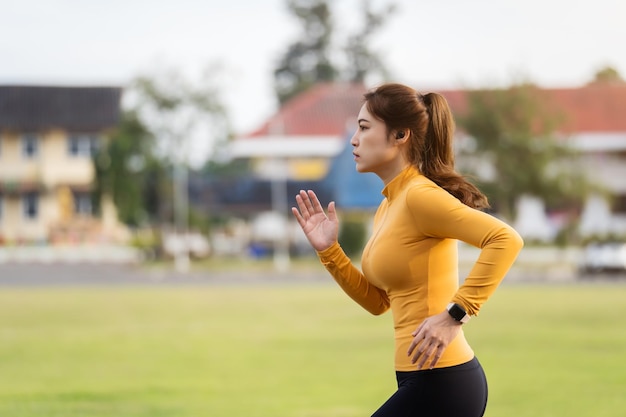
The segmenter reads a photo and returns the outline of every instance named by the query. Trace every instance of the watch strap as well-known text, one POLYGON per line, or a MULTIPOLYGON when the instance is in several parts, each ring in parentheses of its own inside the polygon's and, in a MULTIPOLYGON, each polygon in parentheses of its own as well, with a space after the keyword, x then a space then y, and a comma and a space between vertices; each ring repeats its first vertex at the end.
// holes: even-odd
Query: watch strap
POLYGON ((466 323, 470 320, 470 316, 468 315, 466 311, 463 307, 456 303, 451 303, 447 305, 447 310, 451 317, 453 318, 458 322, 462 323, 466 323))

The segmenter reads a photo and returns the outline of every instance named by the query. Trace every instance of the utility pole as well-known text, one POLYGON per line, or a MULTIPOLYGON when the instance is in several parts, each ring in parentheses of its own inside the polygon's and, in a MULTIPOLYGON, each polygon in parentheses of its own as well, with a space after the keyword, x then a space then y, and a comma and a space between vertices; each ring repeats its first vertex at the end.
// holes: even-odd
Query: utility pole
POLYGON ((272 209, 280 218, 283 225, 283 230, 275 233, 274 244, 273 262, 276 270, 283 272, 288 270, 290 266, 288 222, 286 215, 288 208, 287 182, 288 180, 288 168, 286 158, 278 157, 273 160, 272 165, 271 191, 272 203, 272 209))
POLYGON ((175 253, 175 270, 182 273, 188 273, 190 266, 188 228, 189 197, 188 194, 188 169, 186 164, 185 151, 186 146, 180 146, 175 152, 173 160, 173 183, 174 215, 175 233, 180 246, 175 253))

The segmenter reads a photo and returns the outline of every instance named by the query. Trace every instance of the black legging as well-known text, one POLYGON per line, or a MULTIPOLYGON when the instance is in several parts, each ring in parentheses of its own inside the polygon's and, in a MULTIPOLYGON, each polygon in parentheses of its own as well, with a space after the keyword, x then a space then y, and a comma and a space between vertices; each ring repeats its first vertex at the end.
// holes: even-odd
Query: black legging
POLYGON ((487 381, 481 365, 475 357, 469 362, 456 366, 419 371, 396 372, 398 384, 398 389, 371 417, 483 417, 487 402, 487 381))

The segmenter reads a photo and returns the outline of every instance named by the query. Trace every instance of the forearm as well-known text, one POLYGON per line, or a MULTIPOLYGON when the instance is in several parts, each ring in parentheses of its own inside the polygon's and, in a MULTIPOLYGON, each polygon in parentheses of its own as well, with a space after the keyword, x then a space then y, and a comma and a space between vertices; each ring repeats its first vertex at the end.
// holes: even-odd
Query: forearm
POLYGON ((486 239, 476 263, 454 297, 452 301, 463 306, 470 315, 476 315, 486 300, 491 296, 507 273, 517 257, 523 245, 521 237, 511 228, 506 225, 492 232, 486 239))
POLYGON ((378 315, 383 313, 389 309, 389 301, 385 292, 369 283, 361 271, 354 266, 349 258, 344 252, 338 243, 335 244, 323 251, 317 253, 320 260, 346 294, 365 309, 374 315, 378 315))

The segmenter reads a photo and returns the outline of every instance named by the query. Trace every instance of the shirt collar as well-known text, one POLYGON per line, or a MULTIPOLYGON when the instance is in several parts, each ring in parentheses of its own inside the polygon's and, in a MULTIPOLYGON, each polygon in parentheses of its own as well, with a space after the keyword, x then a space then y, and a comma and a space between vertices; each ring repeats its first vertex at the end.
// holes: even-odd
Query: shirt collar
POLYGON ((417 168, 412 165, 410 165, 403 170, 384 187, 381 193, 390 201, 394 198, 404 189, 406 184, 413 179, 421 175, 417 168))

